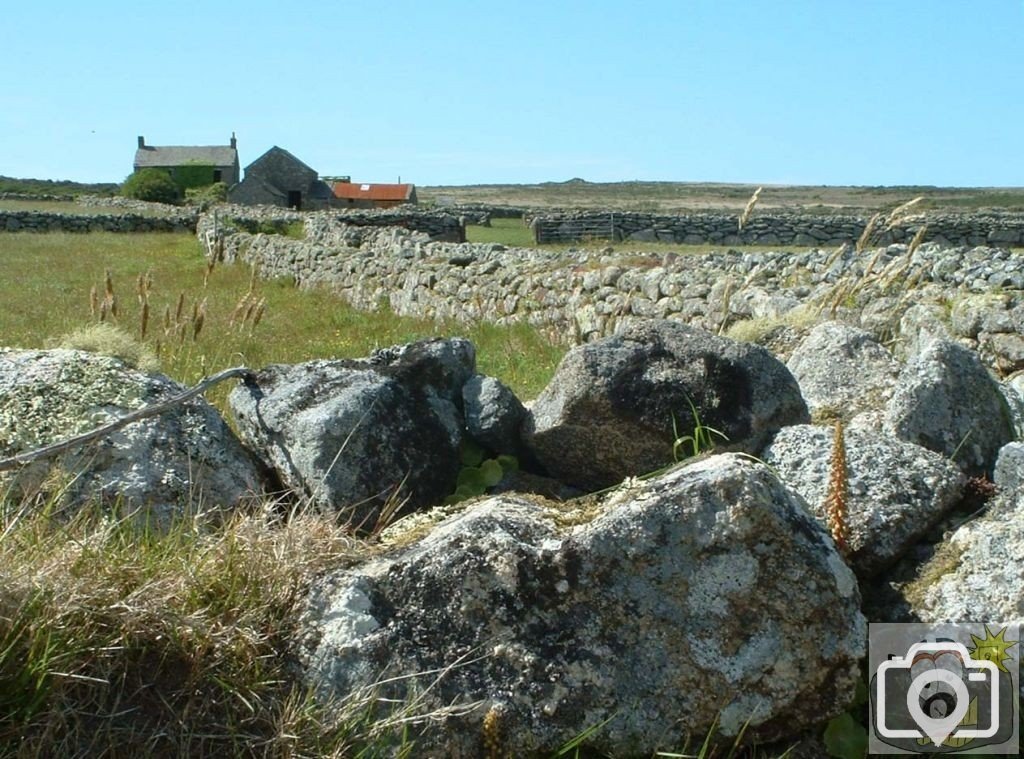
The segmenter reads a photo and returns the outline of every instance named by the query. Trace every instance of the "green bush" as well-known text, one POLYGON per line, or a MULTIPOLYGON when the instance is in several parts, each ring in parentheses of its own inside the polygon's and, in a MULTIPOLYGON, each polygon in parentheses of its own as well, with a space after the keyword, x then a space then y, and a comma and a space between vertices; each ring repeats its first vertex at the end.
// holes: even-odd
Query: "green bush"
POLYGON ((180 199, 179 188, 165 171, 154 168, 146 168, 134 173, 127 178, 121 188, 121 194, 126 197, 150 202, 175 203, 180 199))
POLYGON ((227 185, 223 182, 219 182, 203 187, 193 187, 185 190, 185 199, 190 203, 206 206, 213 203, 224 202, 227 200, 227 185))

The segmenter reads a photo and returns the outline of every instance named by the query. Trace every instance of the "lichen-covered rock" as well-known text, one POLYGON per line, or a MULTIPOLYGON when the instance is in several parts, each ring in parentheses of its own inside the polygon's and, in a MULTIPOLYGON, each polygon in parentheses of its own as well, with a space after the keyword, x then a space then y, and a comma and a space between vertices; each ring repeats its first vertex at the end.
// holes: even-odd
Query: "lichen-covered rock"
POLYGON ((254 382, 235 387, 228 399, 242 438, 276 472, 285 485, 318 506, 340 511, 356 526, 371 528, 389 499, 399 499, 410 509, 438 503, 454 491, 464 424, 461 409, 463 384, 474 374, 475 350, 467 340, 459 339, 425 341, 386 349, 365 360, 315 361, 303 364, 270 366, 259 372, 254 382))
POLYGON ((755 452, 782 426, 810 421, 795 379, 781 362, 761 347, 722 338, 677 322, 645 319, 631 324, 619 335, 574 348, 564 358, 548 386, 536 400, 523 426, 525 444, 551 475, 580 488, 594 490, 614 485, 626 477, 649 473, 673 462, 673 442, 702 428, 719 449, 755 452))
POLYGON ((1024 532, 1020 529, 1024 518, 1024 491, 1006 491, 990 504, 987 514, 961 526, 937 549, 933 558, 920 569, 918 578, 906 591, 907 598, 914 613, 924 622, 959 621, 1010 621, 1024 619, 1024 532))
POLYGON ((927 344, 936 339, 950 339, 951 335, 945 317, 944 309, 940 306, 933 304, 917 304, 907 309, 901 317, 899 326, 901 345, 905 356, 912 358, 921 352, 927 344))
POLYGON ((960 298, 953 306, 950 317, 952 332, 958 336, 976 340, 981 332, 1004 332, 1013 330, 1013 318, 1010 309, 1012 298, 1006 293, 994 293, 973 294, 960 298))
POLYGON ((988 364, 992 366, 1001 374, 1010 374, 1024 369, 1024 334, 1015 332, 1007 333, 981 333, 978 337, 978 350, 988 364))
MULTIPOLYGON (((875 574, 899 559, 905 550, 959 502, 963 494, 965 479, 960 470, 945 457, 916 445, 867 431, 851 429, 845 433, 846 466, 848 478, 847 516, 851 565, 862 579, 875 574)), ((834 430, 827 427, 802 425, 781 429, 763 455, 764 460, 777 471, 784 482, 802 495, 823 527, 828 525, 825 502, 829 487, 831 461, 834 444, 834 430)))
POLYGON ((1024 492, 1024 443, 1012 442, 1002 448, 997 458, 993 476, 993 481, 997 488, 1006 493, 1017 493, 1024 492))
POLYGON ((866 331, 837 322, 826 322, 816 326, 789 358, 787 365, 799 384, 803 397, 813 415, 826 413, 848 420, 858 413, 880 407, 888 400, 894 389, 900 366, 893 356, 866 331))
MULTIPOLYGON (((201 396, 156 416, 130 424, 101 439, 56 458, 41 460, 2 476, 0 487, 17 497, 58 496, 69 509, 93 500, 121 507, 125 512, 141 509, 162 523, 178 510, 232 508, 244 497, 260 493, 263 483, 255 461, 247 453, 218 414, 201 396)), ((187 389, 160 374, 147 374, 131 368, 115 358, 74 350, 4 350, 0 350, 0 458, 22 453, 85 433, 141 408, 167 400, 187 389)))
POLYGON ((495 453, 516 455, 520 448, 519 429, 526 412, 521 402, 507 386, 495 378, 483 375, 476 375, 466 382, 462 389, 466 428, 472 438, 495 453))
POLYGON ((930 342, 905 367, 898 381, 897 388, 886 409, 885 428, 899 438, 951 457, 968 474, 990 474, 999 449, 1015 437, 1011 410, 997 383, 989 374, 975 353, 952 341, 937 339, 930 342))
POLYGON ((1024 372, 1019 372, 1000 383, 1000 388, 1009 406, 1013 419, 1017 439, 1024 439, 1024 372))
POLYGON ((490 496, 366 564, 329 575, 314 588, 304 617, 305 665, 309 682, 322 697, 418 699, 417 709, 438 714, 415 739, 418 757, 476 757, 484 755, 482 726, 485 716, 498 727, 499 755, 526 756, 552 749, 592 728, 588 743, 607 754, 637 756, 682 746, 687 736, 707 734, 718 719, 717 735, 730 742, 749 721, 747 735, 766 739, 785 736, 842 711, 852 696, 866 634, 856 579, 799 499, 765 467, 733 453, 709 457, 615 492, 604 501, 568 513, 550 503, 512 495, 490 496))

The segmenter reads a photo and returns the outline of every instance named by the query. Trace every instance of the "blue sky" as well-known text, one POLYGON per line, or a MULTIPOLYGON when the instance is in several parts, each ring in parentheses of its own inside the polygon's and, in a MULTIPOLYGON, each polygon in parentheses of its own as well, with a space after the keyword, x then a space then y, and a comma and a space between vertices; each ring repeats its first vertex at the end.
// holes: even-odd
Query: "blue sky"
POLYGON ((579 177, 592 181, 651 180, 870 185, 1024 186, 1024 0, 677 0, 673 2, 334 2, 168 2, 40 1, 5 3, 0 38, 0 175, 119 182, 130 172, 137 134, 152 144, 223 144, 236 131, 243 167, 276 143, 325 175, 350 174, 355 181, 411 181, 422 185, 556 181, 579 177))

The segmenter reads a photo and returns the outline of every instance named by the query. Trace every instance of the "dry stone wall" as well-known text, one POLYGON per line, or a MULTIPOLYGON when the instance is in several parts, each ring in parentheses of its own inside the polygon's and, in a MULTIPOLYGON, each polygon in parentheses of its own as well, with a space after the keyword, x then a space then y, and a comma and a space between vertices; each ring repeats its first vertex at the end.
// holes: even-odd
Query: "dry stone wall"
MULTIPOLYGON (((639 213, 576 212, 533 216, 530 223, 538 243, 571 242, 591 237, 604 237, 615 240, 695 244, 813 246, 834 246, 859 239, 868 222, 866 217, 847 215, 817 215, 757 211, 740 230, 738 214, 700 213, 669 216, 639 213)), ((928 226, 923 239, 945 245, 1024 245, 1024 215, 1004 212, 973 214, 931 213, 908 217, 897 227, 879 230, 872 238, 878 244, 909 242, 922 226, 928 226)))
POLYGON ((946 248, 928 242, 912 252, 900 243, 870 251, 814 249, 801 253, 770 252, 638 255, 581 251, 562 252, 508 248, 503 245, 431 242, 426 235, 398 228, 360 228, 346 225, 326 214, 307 221, 307 240, 295 240, 278 235, 234 233, 223 238, 223 254, 227 260, 243 260, 256 266, 263 277, 291 277, 300 286, 325 285, 357 308, 373 310, 386 303, 398 315, 462 321, 485 320, 501 324, 523 321, 557 330, 564 336, 584 341, 619 331, 637 318, 671 318, 713 331, 745 319, 775 319, 807 302, 852 314, 851 319, 876 332, 885 327, 880 325, 919 302, 949 303, 968 294, 1004 290, 1014 302, 1024 302, 1024 254, 983 246, 946 248))
POLYGON ((385 209, 328 210, 312 212, 296 212, 269 206, 222 205, 202 216, 197 227, 197 234, 204 235, 208 230, 216 232, 238 230, 252 234, 273 229, 279 232, 289 224, 300 222, 304 224, 306 238, 311 240, 332 239, 330 230, 342 226, 360 228, 397 228, 425 234, 430 240, 456 242, 465 241, 465 224, 457 217, 449 214, 419 210, 410 206, 385 209))
POLYGON ((253 233, 269 229, 282 234, 290 223, 302 223, 315 232, 332 218, 352 227, 395 227, 426 234, 431 240, 458 242, 465 241, 465 228, 461 219, 453 215, 406 208, 299 213, 271 207, 257 206, 252 207, 222 205, 203 215, 204 223, 198 227, 199 214, 197 210, 147 203, 120 198, 90 200, 89 205, 110 206, 113 210, 109 213, 87 214, 72 214, 30 210, 8 211, 0 209, 0 232, 69 232, 78 233, 103 231, 124 233, 141 232, 197 232, 202 236, 207 230, 218 231, 226 226, 253 233), (159 215, 154 215, 152 210, 160 210, 159 215))
POLYGON ((73 233, 104 232, 132 233, 139 232, 194 232, 196 224, 196 215, 192 213, 181 213, 171 216, 154 216, 135 213, 89 214, 70 214, 35 211, 0 211, 0 231, 13 232, 69 232, 73 233))

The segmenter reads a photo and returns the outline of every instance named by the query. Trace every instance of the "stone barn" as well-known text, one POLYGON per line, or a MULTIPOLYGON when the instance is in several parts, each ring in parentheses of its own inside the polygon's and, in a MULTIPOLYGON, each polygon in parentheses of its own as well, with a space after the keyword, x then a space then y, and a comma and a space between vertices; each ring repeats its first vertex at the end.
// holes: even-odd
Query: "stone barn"
POLYGON ((391 207, 404 204, 417 204, 417 199, 415 186, 411 184, 382 184, 354 183, 350 181, 337 181, 332 186, 334 196, 338 199, 335 205, 339 207, 380 208, 391 207))
POLYGON ((165 170, 178 185, 184 188, 206 186, 220 181, 230 186, 236 184, 239 180, 240 176, 236 137, 233 133, 228 145, 204 146, 161 146, 147 145, 144 136, 138 136, 138 145, 134 161, 134 172, 149 168, 165 170))
POLYGON ((229 189, 228 200, 233 203, 248 205, 271 205, 300 210, 319 209, 331 206, 334 196, 329 186, 319 178, 318 173, 284 149, 274 146, 246 167, 243 181, 229 189))

